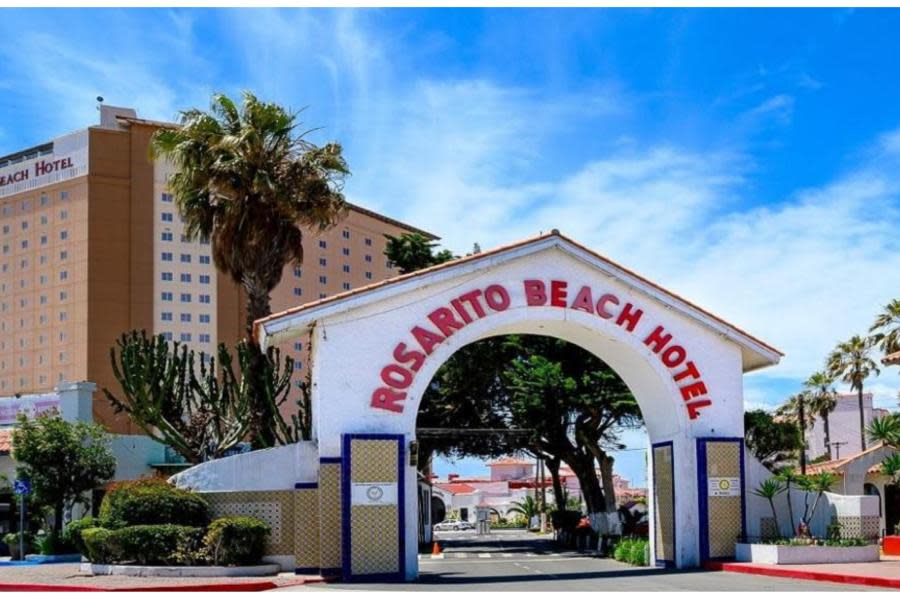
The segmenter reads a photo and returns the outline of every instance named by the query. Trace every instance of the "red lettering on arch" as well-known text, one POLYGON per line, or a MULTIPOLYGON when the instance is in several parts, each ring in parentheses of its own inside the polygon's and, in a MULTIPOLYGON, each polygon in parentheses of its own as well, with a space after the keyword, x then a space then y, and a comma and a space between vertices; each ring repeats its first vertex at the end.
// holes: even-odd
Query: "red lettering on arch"
POLYGON ((416 325, 411 332, 413 336, 419 344, 426 355, 430 355, 435 347, 445 340, 445 338, 438 334, 427 330, 416 325))
POLYGON ((464 328, 464 323, 457 320, 450 308, 441 307, 431 312, 428 316, 429 320, 440 330, 443 335, 448 337, 453 334, 454 330, 458 330, 464 328))
POLYGON ((545 305, 547 301, 546 288, 544 283, 539 280, 525 280, 523 283, 526 299, 528 306, 541 306, 545 305))
POLYGON ((571 308, 577 310, 581 310, 593 314, 594 310, 593 299, 591 289, 589 286, 583 286, 578 293, 572 303, 571 308))
POLYGON ((399 392, 386 387, 376 389, 373 394, 370 403, 372 407, 399 413, 403 412, 403 406, 402 402, 406 399, 407 394, 404 392, 399 392))

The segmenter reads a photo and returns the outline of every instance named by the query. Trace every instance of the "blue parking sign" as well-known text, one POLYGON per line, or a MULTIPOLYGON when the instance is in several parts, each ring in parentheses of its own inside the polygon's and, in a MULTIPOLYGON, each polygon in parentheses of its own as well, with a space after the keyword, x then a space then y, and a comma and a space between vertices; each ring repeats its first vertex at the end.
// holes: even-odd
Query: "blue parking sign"
POLYGON ((30 482, 26 480, 14 480, 14 493, 18 495, 27 495, 31 493, 31 489, 30 482))

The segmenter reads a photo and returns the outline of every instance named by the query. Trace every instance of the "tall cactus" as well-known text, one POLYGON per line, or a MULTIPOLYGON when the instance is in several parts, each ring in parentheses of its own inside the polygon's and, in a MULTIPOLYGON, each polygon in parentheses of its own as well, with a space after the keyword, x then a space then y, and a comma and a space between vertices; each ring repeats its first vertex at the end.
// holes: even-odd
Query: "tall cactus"
MULTIPOLYGON (((105 395, 117 412, 125 412, 151 438, 170 446, 190 462, 196 463, 222 456, 228 450, 247 438, 253 418, 254 400, 247 376, 253 357, 246 343, 242 341, 236 346, 239 372, 235 372, 233 357, 224 344, 219 344, 216 356, 201 354, 198 369, 194 351, 177 342, 169 343, 160 335, 149 337, 145 331, 133 331, 122 335, 110 352, 113 373, 121 386, 121 395, 104 388, 105 395)), ((280 409, 289 396, 294 362, 286 356, 282 365, 280 352, 273 348, 264 359, 263 399, 275 417, 270 425, 279 443, 286 444, 310 438, 308 394, 301 393, 300 415, 292 415, 290 424, 285 421, 280 409)))

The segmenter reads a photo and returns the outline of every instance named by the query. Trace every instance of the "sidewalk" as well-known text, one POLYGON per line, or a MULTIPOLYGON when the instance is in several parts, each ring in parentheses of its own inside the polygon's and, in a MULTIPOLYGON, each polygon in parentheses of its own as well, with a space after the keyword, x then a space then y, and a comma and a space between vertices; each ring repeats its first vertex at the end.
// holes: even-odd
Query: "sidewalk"
POLYGON ((212 577, 208 578, 186 577, 177 578, 161 577, 96 576, 80 572, 78 564, 52 564, 54 565, 8 566, 0 569, 0 591, 206 591, 261 591, 324 581, 321 577, 295 575, 288 573, 265 577, 212 577))
POLYGON ((900 589, 900 557, 883 557, 880 562, 829 564, 781 565, 738 562, 709 562, 703 566, 708 569, 767 576, 832 582, 900 589))

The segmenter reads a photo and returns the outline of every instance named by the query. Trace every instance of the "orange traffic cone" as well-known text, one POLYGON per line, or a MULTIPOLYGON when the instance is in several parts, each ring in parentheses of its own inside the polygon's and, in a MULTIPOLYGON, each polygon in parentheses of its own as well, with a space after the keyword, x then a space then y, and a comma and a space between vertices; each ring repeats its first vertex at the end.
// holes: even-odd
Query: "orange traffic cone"
POLYGON ((435 541, 433 545, 432 556, 441 555, 442 551, 437 541, 435 541))

